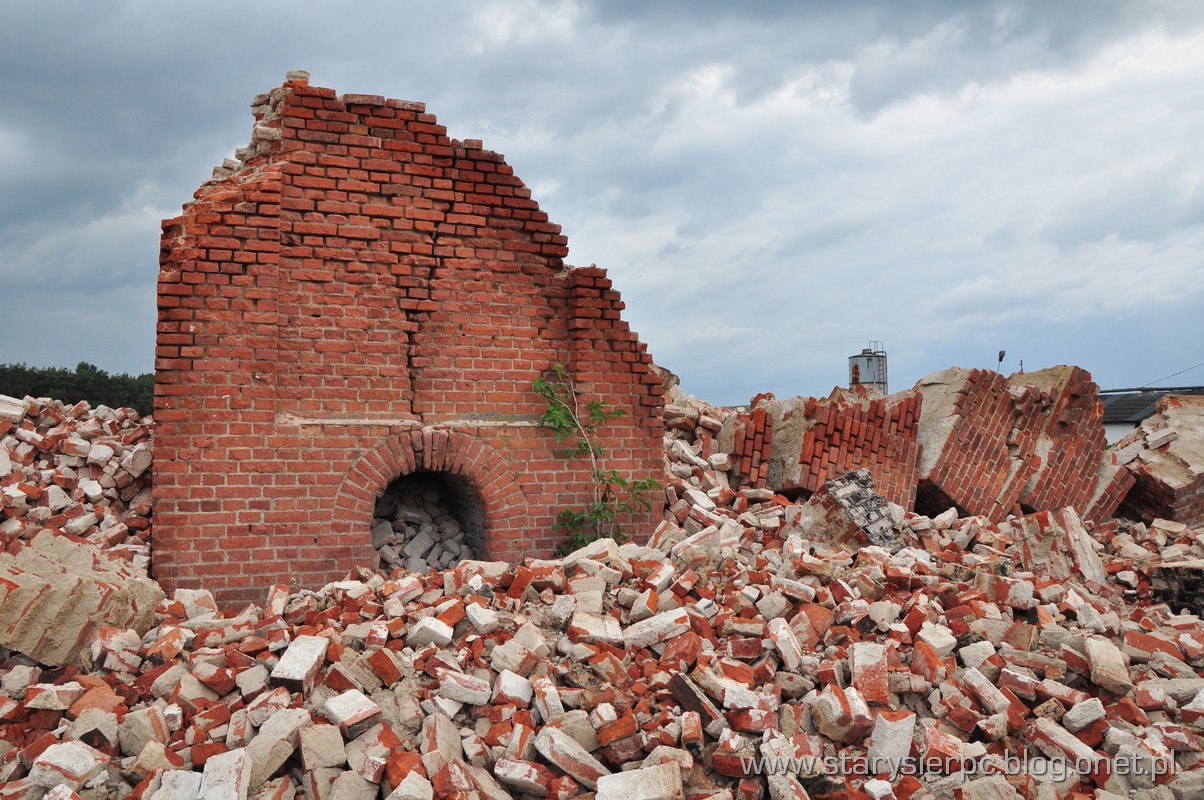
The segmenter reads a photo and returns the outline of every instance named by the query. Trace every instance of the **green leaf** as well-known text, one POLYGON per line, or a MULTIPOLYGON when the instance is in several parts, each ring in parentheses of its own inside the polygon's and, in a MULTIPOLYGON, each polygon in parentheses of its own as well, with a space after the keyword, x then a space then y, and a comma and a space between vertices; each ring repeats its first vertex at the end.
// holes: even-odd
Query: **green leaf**
POLYGON ((569 441, 571 455, 578 458, 587 457, 591 459, 595 501, 579 509, 564 509, 559 512, 553 525, 553 530, 562 531, 566 537, 560 548, 561 552, 568 552, 601 537, 611 537, 620 542, 627 540, 618 522, 620 515, 630 514, 637 507, 649 510, 653 507, 652 499, 645 496, 651 490, 660 488, 660 483, 651 477, 633 479, 605 466, 606 449, 593 440, 606 421, 627 415, 625 410, 611 407, 604 397, 581 403, 578 398, 584 393, 576 387, 567 365, 557 362, 551 365, 546 373, 533 380, 533 389, 547 404, 537 424, 550 429, 557 445, 569 441))

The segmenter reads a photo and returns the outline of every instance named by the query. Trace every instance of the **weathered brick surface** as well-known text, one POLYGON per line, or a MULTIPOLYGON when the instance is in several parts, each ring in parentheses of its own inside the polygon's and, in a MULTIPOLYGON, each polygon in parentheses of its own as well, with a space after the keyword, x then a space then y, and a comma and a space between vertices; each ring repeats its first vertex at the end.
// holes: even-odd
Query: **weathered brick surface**
POLYGON ((773 455, 773 429, 775 418, 770 411, 776 401, 772 395, 758 395, 754 400, 751 412, 733 415, 726 421, 724 434, 720 440, 730 448, 733 470, 739 484, 755 487, 765 486, 770 476, 771 459, 773 455))
POLYGON ((1102 424, 1102 407, 1098 395, 1098 388, 1087 371, 1074 366, 1058 366, 1030 373, 1018 373, 1009 377, 1008 381, 1017 411, 1017 419, 1012 438, 1019 445, 1021 453, 1031 453, 1041 460, 1018 497, 1022 507, 1039 511, 1068 506, 1084 510, 1084 517, 1101 520, 1110 518, 1116 508, 1090 508, 1100 465, 1112 461, 1105 453, 1107 443, 1102 424))
POLYGON ((628 414, 607 424, 604 441, 613 468, 631 475, 660 474, 661 388, 643 344, 621 319, 622 302, 601 268, 564 269, 568 243, 499 154, 451 139, 421 104, 346 95, 295 80, 255 100, 256 130, 241 163, 216 172, 180 216, 163 223, 156 360, 156 575, 169 587, 207 586, 226 602, 259 599, 272 583, 317 584, 376 561, 368 538, 374 499, 393 479, 418 469, 460 475, 480 497, 486 526, 477 554, 496 559, 551 551, 559 539, 550 530, 557 509, 586 502, 587 465, 555 447, 549 432, 534 425, 542 409, 531 382, 555 362, 566 363, 585 398, 603 397, 628 414))
POLYGON ((1125 510, 1148 521, 1161 518, 1178 521, 1189 526, 1204 526, 1204 449, 1200 446, 1204 437, 1204 397, 1169 395, 1158 401, 1155 414, 1116 445, 1117 460, 1125 466, 1124 472, 1133 478, 1135 485, 1125 498, 1125 510))
POLYGON ((953 368, 923 378, 916 387, 924 397, 924 414, 920 421, 919 439, 922 450, 919 469, 918 508, 935 514, 953 505, 968 513, 981 514, 997 521, 1013 512, 1025 484, 1035 470, 1036 462, 1014 456, 1010 449, 1009 435, 1015 421, 1015 410, 1005 378, 994 371, 953 368))
POLYGON ((1010 515, 1070 506, 1081 509, 1085 518, 1101 522, 1111 517, 1131 484, 1107 449, 1097 388, 1088 372, 1076 367, 1060 366, 1030 373, 1018 373, 1006 378, 992 371, 951 368, 922 379, 915 388, 924 396, 924 413, 919 425, 920 455, 917 510, 933 514, 953 505, 964 513, 979 514, 998 522, 1010 515))
POLYGON ((918 449, 916 434, 922 399, 916 391, 898 393, 885 398, 871 396, 865 386, 847 390, 835 389, 829 398, 795 398, 781 402, 769 394, 756 397, 742 436, 738 428, 734 442, 741 457, 740 472, 748 476, 749 486, 766 486, 782 493, 800 489, 809 494, 819 491, 827 482, 852 471, 869 468, 875 477, 878 492, 892 502, 911 509, 915 496, 918 449))

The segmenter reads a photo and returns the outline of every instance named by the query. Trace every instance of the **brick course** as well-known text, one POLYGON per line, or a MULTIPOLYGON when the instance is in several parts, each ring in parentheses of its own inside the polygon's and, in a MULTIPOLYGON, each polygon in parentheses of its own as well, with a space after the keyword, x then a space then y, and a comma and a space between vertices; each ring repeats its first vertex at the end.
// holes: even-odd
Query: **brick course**
POLYGON ((1070 506, 1081 511, 1085 519, 1100 523, 1110 518, 1133 482, 1106 447, 1098 389, 1087 372, 1077 367, 1059 366, 1030 373, 1017 373, 1008 378, 988 370, 951 368, 922 379, 915 388, 923 395, 924 411, 918 430, 921 449, 916 511, 934 514, 954 505, 964 513, 984 515, 996 523, 1009 516, 1070 506))
POLYGON ((450 472, 467 480, 481 497, 486 523, 483 557, 511 559, 550 553, 561 538, 550 530, 557 509, 585 504, 589 470, 535 424, 543 408, 531 382, 556 362, 565 362, 586 399, 601 397, 627 412, 604 429, 610 467, 634 476, 661 474, 661 386, 644 346, 621 318, 622 302, 602 269, 566 269, 567 241, 501 157, 472 140, 458 143, 419 103, 337 93, 294 79, 254 102, 256 121, 251 144, 198 190, 182 215, 163 223, 156 360, 156 577, 170 588, 206 586, 224 602, 259 601, 273 582, 309 585, 338 578, 355 566, 375 566, 368 532, 375 498, 393 479, 418 469, 450 472))
POLYGON ((772 488, 776 492, 802 492, 803 497, 819 491, 825 483, 853 471, 867 467, 873 475, 879 494, 910 510, 915 500, 918 447, 916 435, 922 398, 915 390, 880 398, 861 385, 850 389, 835 389, 829 398, 798 398, 782 401, 767 393, 753 398, 750 413, 734 415, 729 424, 735 476, 741 485, 772 488))

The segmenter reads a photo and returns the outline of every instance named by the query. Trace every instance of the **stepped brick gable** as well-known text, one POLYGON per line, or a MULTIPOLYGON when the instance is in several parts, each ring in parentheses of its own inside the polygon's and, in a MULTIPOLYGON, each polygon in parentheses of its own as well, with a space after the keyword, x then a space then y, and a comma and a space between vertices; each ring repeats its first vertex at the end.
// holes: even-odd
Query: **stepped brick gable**
POLYGON ((512 560, 551 553, 563 536, 550 530, 559 508, 584 505, 589 496, 589 469, 536 424, 544 406, 531 383, 555 363, 566 363, 584 399, 602 398, 626 412, 603 430, 611 468, 636 476, 661 474, 662 388, 644 346, 621 318, 623 304, 601 268, 566 268, 567 242, 503 159, 474 140, 452 140, 422 104, 362 95, 340 95, 294 74, 284 85, 255 99, 253 140, 201 187, 180 216, 163 222, 156 362, 155 576, 169 588, 206 586, 224 602, 259 601, 272 583, 314 586, 377 563, 370 536, 375 499, 397 478, 420 471, 444 476, 476 525, 467 534, 478 558, 512 560))

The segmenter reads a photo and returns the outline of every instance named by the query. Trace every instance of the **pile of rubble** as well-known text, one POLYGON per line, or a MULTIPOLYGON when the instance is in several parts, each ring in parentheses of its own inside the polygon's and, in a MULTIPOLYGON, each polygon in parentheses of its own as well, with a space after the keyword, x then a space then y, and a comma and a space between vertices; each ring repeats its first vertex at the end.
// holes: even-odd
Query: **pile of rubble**
POLYGON ((379 555, 379 567, 387 572, 400 568, 410 572, 424 572, 452 567, 464 560, 475 558, 460 521, 453 514, 435 482, 425 482, 411 478, 388 487, 376 504, 371 542, 379 555))
POLYGON ((46 664, 78 663, 100 624, 121 625, 140 635, 155 625, 157 607, 164 594, 159 585, 147 577, 145 570, 86 541, 44 529, 13 553, 0 551, 0 648, 10 649, 46 664))
POLYGON ((1164 515, 1186 525, 1204 526, 1204 397, 1167 395, 1158 401, 1155 414, 1117 444, 1116 458, 1135 476, 1135 485, 1126 498, 1126 504, 1140 516, 1164 515))
MULTIPOLYGON (((858 388, 821 400, 755 398, 750 411, 715 408, 670 389, 666 418, 666 519, 643 544, 599 540, 561 559, 485 563, 437 542, 467 542, 447 498, 420 484, 390 489, 378 504, 374 541, 392 574, 364 572, 317 590, 274 586, 263 606, 222 613, 206 591, 178 591, 165 600, 137 568, 106 556, 100 547, 43 530, 0 564, 0 645, 11 650, 0 664, 0 798, 388 798, 630 798, 634 800, 1007 800, 1011 799, 1182 800, 1204 796, 1204 535, 1197 518, 1204 408, 1173 399, 1115 450, 1099 451, 1082 374, 1065 369, 1020 381, 964 372, 946 372, 902 395, 876 399, 858 388), (971 463, 975 446, 999 461, 995 484, 971 463), (916 513, 916 485, 941 513, 916 513), (1111 518, 1122 500, 1135 519, 1111 518), (994 409, 988 422, 967 409, 994 409)), ((21 428, 45 436, 40 405, 23 414, 21 428)))
POLYGON ((54 400, 29 398, 17 399, 0 394, 0 499, 3 503, 0 542, 13 553, 41 531, 48 529, 87 539, 145 568, 149 564, 152 503, 151 493, 152 423, 132 409, 91 408, 85 401, 70 406, 54 400))
MULTIPOLYGON (((731 485, 768 488, 791 498, 807 498, 830 480, 860 468, 871 469, 883 497, 910 510, 937 514, 952 506, 964 515, 981 515, 997 522, 1010 516, 1071 506, 1096 523, 1111 520, 1137 478, 1106 445, 1096 385, 1082 368, 1062 366, 1006 377, 994 372, 953 367, 921 379, 914 388, 882 398, 866 385, 834 390, 830 397, 779 400, 768 394, 755 396, 748 410, 716 409, 685 395, 670 381, 667 385, 666 425, 673 437, 700 444, 703 458, 721 452, 729 457, 731 485)), ((1179 519, 1177 507, 1160 499, 1142 511, 1151 516, 1179 519)), ((1204 488, 1197 485, 1186 490, 1193 498, 1204 498, 1204 488)), ((1195 453, 1190 463, 1204 466, 1204 454, 1195 453)), ((1156 468, 1150 478, 1157 484, 1166 479, 1156 468)))
POLYGON ((54 786, 55 797, 232 798, 501 798, 512 797, 754 800, 758 798, 1122 798, 1185 800, 1204 794, 1204 621, 1149 599, 1146 572, 1168 549, 1188 558, 1204 555, 1204 535, 1173 523, 1088 528, 1071 509, 994 522, 983 516, 918 516, 876 494, 867 473, 845 475, 799 505, 764 489, 732 490, 697 445, 673 444, 671 462, 692 472, 672 489, 681 523, 663 522, 646 546, 602 539, 560 560, 529 560, 522 565, 471 561, 435 574, 361 575, 311 592, 275 587, 263 606, 224 617, 204 592, 180 592, 160 605, 158 626, 144 634, 115 625, 96 631, 84 667, 43 667, 17 655, 5 666, 0 703, 1 797, 35 797, 54 786))

